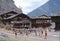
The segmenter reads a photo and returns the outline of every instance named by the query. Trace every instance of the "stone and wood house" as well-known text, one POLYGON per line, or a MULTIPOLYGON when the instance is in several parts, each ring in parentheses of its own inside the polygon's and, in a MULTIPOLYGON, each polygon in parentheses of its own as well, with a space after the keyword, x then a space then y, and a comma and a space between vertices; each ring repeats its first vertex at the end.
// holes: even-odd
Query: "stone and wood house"
POLYGON ((38 28, 40 27, 45 28, 51 26, 51 18, 45 15, 41 15, 41 16, 34 18, 32 18, 32 23, 33 21, 32 26, 38 28))
POLYGON ((8 29, 15 28, 31 28, 31 21, 30 17, 29 17, 26 15, 22 13, 19 14, 13 11, 0 15, 0 20, 4 26, 4 27, 8 29))
POLYGON ((55 29, 56 30, 60 29, 59 26, 60 28, 59 24, 60 26, 60 19, 59 18, 60 16, 53 16, 49 17, 45 15, 42 15, 38 17, 31 18, 28 16, 22 13, 18 14, 17 12, 11 11, 0 15, 0 27, 2 24, 3 27, 7 29, 16 28, 18 29, 23 28, 27 29, 30 28, 35 28, 33 27, 37 28, 41 27, 45 28, 51 26, 51 22, 55 22, 55 26, 56 24, 55 29))

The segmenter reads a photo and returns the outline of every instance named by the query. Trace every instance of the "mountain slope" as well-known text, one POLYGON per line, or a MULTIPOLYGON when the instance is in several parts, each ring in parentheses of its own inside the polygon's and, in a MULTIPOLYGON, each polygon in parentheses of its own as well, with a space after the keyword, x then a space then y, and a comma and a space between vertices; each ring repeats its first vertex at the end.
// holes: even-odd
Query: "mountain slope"
POLYGON ((12 11, 19 13, 19 14, 22 13, 21 7, 20 9, 15 6, 17 5, 15 5, 13 0, 0 0, 0 14, 2 14, 12 11))
POLYGON ((27 14, 29 15, 27 16, 34 17, 39 16, 43 14, 48 15, 46 16, 51 16, 52 14, 60 12, 60 0, 49 0, 47 3, 40 7, 39 7, 31 12, 27 14))

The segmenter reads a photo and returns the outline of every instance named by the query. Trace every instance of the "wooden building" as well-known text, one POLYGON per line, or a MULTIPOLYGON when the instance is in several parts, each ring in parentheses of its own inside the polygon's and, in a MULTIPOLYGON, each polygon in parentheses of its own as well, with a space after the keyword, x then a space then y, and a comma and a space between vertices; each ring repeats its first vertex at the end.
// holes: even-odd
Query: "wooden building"
POLYGON ((32 27, 36 27, 37 28, 41 27, 45 28, 51 26, 51 18, 45 15, 41 15, 41 16, 34 18, 32 18, 32 27))
POLYGON ((0 14, 0 24, 1 22, 0 26, 1 25, 5 28, 10 29, 12 24, 11 25, 11 20, 5 20, 10 17, 18 14, 17 12, 11 11, 6 13, 0 14))
POLYGON ((4 18, 4 21, 8 23, 9 23, 11 29, 12 28, 19 28, 17 29, 22 28, 31 28, 31 19, 26 15, 22 13, 20 14, 16 14, 7 18, 4 18), (11 27, 11 25, 12 25, 12 26, 11 27))
POLYGON ((52 23, 53 22, 55 22, 55 30, 60 30, 60 14, 55 15, 51 16, 52 23))
POLYGON ((22 28, 26 28, 26 29, 35 27, 36 28, 42 27, 45 28, 50 26, 51 24, 50 25, 51 21, 51 18, 45 15, 41 15, 41 16, 35 18, 31 18, 28 16, 22 13, 19 14, 13 11, 0 15, 0 20, 3 24, 6 29, 17 28, 17 29, 22 28))
POLYGON ((23 14, 18 14, 12 17, 10 17, 7 19, 10 19, 11 18, 12 22, 11 20, 11 24, 13 24, 13 28, 28 28, 26 29, 31 28, 31 20, 27 15, 23 14))
POLYGON ((5 13, 0 15, 0 22, 1 20, 4 24, 6 22, 7 21, 3 20, 9 17, 17 14, 16 12, 12 11, 5 13), (5 21, 5 22, 4 22, 4 21, 5 21))

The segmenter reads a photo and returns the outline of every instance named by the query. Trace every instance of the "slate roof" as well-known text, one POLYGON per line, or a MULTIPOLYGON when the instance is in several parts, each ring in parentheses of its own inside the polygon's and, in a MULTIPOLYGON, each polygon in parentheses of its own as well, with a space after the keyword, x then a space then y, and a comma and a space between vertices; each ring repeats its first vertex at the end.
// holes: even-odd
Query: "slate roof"
POLYGON ((6 20, 7 19, 11 19, 17 17, 18 16, 22 17, 20 16, 25 17, 26 17, 30 19, 30 17, 22 13, 20 14, 16 14, 7 18, 3 18, 6 20))

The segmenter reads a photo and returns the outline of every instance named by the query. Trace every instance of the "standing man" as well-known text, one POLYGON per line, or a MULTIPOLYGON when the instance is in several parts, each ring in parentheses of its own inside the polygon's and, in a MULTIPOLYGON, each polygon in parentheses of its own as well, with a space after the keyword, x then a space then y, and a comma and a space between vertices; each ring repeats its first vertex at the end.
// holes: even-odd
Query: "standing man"
POLYGON ((45 40, 47 37, 47 28, 45 28, 45 40))
POLYGON ((16 38, 17 36, 17 29, 14 29, 14 32, 16 38))

